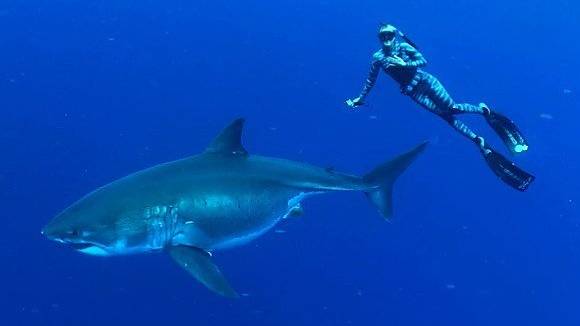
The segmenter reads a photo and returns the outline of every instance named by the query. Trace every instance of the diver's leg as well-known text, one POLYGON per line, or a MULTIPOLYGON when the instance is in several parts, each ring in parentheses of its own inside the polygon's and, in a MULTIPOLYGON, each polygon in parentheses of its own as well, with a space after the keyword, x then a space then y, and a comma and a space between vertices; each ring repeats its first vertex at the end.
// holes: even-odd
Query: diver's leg
MULTIPOLYGON (((528 144, 519 130, 513 121, 499 113, 491 110, 485 103, 481 103, 477 106, 472 104, 464 103, 458 104, 454 102, 449 94, 437 78, 429 74, 425 73, 424 77, 424 81, 426 85, 424 92, 424 96, 428 97, 436 109, 430 109, 439 114, 447 115, 463 113, 475 113, 482 114, 488 123, 494 130, 512 153, 520 153, 528 150, 528 144)), ((461 132, 462 126, 461 125, 454 127, 461 132)))
POLYGON ((426 96, 429 97, 436 107, 436 113, 445 115, 454 113, 455 102, 454 101, 448 92, 437 78, 429 74, 425 73, 425 82, 427 86, 425 92, 426 96))
POLYGON ((456 105, 450 95, 436 78, 426 73, 425 74, 415 89, 408 94, 416 102, 427 109, 437 114, 445 120, 456 130, 476 144, 489 167, 503 182, 516 189, 522 191, 526 190, 530 183, 534 180, 534 176, 519 168, 512 162, 508 160, 485 143, 484 138, 476 134, 466 125, 461 121, 454 117, 455 114, 471 112, 476 113, 482 113, 491 124, 490 119, 497 116, 484 105, 477 106, 462 104, 456 105))
POLYGON ((457 131, 480 147, 480 149, 483 149, 485 144, 484 138, 476 134, 464 123, 460 120, 455 118, 455 116, 451 114, 444 115, 438 115, 441 117, 448 123, 457 131))
POLYGON ((454 115, 456 111, 454 110, 455 104, 452 98, 439 81, 432 75, 424 73, 421 79, 417 85, 408 95, 418 104, 441 117, 447 122, 456 130, 479 146, 483 148, 484 138, 477 135, 461 121, 455 118, 454 115))
POLYGON ((409 94, 408 94, 414 101, 426 109, 434 113, 439 114, 437 105, 425 91, 424 87, 422 86, 425 86, 420 84, 409 94))
POLYGON ((485 104, 475 105, 468 103, 455 103, 449 93, 438 79, 430 74, 426 74, 426 79, 429 85, 428 90, 426 95, 436 104, 440 112, 446 114, 450 114, 473 113, 486 115, 490 112, 489 108, 485 104))
POLYGON ((475 108, 462 104, 456 104, 439 80, 428 73, 424 73, 423 77, 418 85, 409 95, 419 104, 441 117, 451 125, 456 130, 466 137, 482 147, 484 142, 484 138, 477 135, 466 125, 461 121, 455 118, 454 114, 462 112, 467 112, 467 110, 475 110, 475 108))
POLYGON ((490 113, 489 108, 482 103, 479 105, 475 105, 468 103, 456 103, 453 108, 455 114, 468 113, 474 113, 478 114, 487 115, 490 113))

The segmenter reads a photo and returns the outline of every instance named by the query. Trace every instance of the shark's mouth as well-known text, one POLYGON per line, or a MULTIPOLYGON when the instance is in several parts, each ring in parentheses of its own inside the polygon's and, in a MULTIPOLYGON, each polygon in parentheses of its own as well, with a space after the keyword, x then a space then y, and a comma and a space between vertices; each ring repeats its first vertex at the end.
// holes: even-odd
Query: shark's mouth
POLYGON ((100 256, 107 256, 111 254, 104 248, 98 245, 92 243, 88 243, 84 242, 86 243, 68 243, 72 248, 82 253, 91 255, 100 256))
POLYGON ((88 243, 69 243, 69 244, 73 249, 78 250, 83 250, 94 246, 94 244, 88 243))

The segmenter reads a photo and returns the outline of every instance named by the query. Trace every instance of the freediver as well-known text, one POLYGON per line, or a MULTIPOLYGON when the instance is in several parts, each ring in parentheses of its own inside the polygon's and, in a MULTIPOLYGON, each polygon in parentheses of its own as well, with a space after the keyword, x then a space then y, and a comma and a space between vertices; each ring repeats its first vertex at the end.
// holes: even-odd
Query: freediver
POLYGON ((528 150, 528 145, 515 124, 508 118, 492 110, 484 102, 477 105, 465 103, 456 103, 445 89, 438 79, 421 69, 427 62, 414 43, 393 25, 389 24, 380 24, 378 34, 382 48, 374 53, 370 71, 359 96, 353 99, 347 99, 346 104, 352 108, 356 108, 364 104, 368 94, 375 84, 376 80, 381 69, 400 85, 402 93, 410 97, 418 104, 442 118, 456 130, 476 144, 492 171, 503 181, 510 186, 524 192, 535 177, 518 167, 511 161, 488 146, 484 138, 476 134, 464 123, 455 117, 459 114, 468 113, 481 114, 513 154, 521 153, 528 150))

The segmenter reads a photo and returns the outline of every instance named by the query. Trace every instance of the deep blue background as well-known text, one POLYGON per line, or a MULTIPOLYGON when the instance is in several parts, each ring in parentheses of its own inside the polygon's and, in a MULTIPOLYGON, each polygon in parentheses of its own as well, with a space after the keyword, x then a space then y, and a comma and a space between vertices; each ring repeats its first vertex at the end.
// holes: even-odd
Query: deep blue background
MULTIPOLYGON (((578 139, 580 50, 577 40, 580 5, 564 0, 320 1, 304 0, 258 1, 147 1, 3 0, 0 4, 0 199, 2 224, 0 242, 0 325, 8 325, 342 325, 580 325, 580 276, 579 155, 578 139), (398 182, 395 191, 396 219, 387 224, 360 194, 343 193, 314 197, 305 203, 306 216, 285 221, 276 228, 286 233, 271 232, 251 244, 214 255, 236 290, 248 296, 232 301, 211 294, 162 255, 101 258, 82 255, 42 238, 39 229, 59 211, 88 191, 133 171, 199 152, 220 128, 239 115, 247 118, 245 144, 250 152, 299 160, 361 174, 383 160, 429 138, 433 145, 398 182), (379 21, 392 21, 411 36, 429 61, 428 70, 440 78, 458 101, 486 102, 512 117, 529 136, 531 151, 515 160, 539 177, 527 193, 516 192, 499 182, 486 167, 476 149, 441 121, 399 94, 396 85, 382 74, 367 106, 356 112, 345 109, 344 100, 359 93, 372 53, 377 49, 376 28, 379 21)), ((467 119, 501 151, 502 145, 479 117, 467 119)))

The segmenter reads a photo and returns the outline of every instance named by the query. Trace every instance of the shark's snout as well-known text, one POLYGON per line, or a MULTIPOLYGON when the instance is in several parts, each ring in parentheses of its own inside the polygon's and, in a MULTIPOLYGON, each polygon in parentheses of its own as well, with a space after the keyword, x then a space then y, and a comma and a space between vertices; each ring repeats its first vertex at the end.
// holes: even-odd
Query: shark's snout
POLYGON ((60 223, 57 221, 52 221, 41 230, 41 234, 45 236, 49 239, 66 245, 77 251, 89 254, 102 256, 107 255, 106 251, 96 244, 84 238, 85 233, 76 228, 60 223))
POLYGON ((77 227, 70 223, 59 215, 56 217, 41 229, 41 234, 51 240, 59 242, 76 242, 81 238, 82 234, 81 230, 77 227))
POLYGON ((58 233, 52 222, 44 226, 41 230, 41 234, 51 240, 53 240, 56 238, 58 233))
POLYGON ((49 239, 54 240, 62 238, 62 237, 67 233, 62 230, 61 230, 52 222, 50 222, 42 228, 41 233, 43 235, 49 239))

